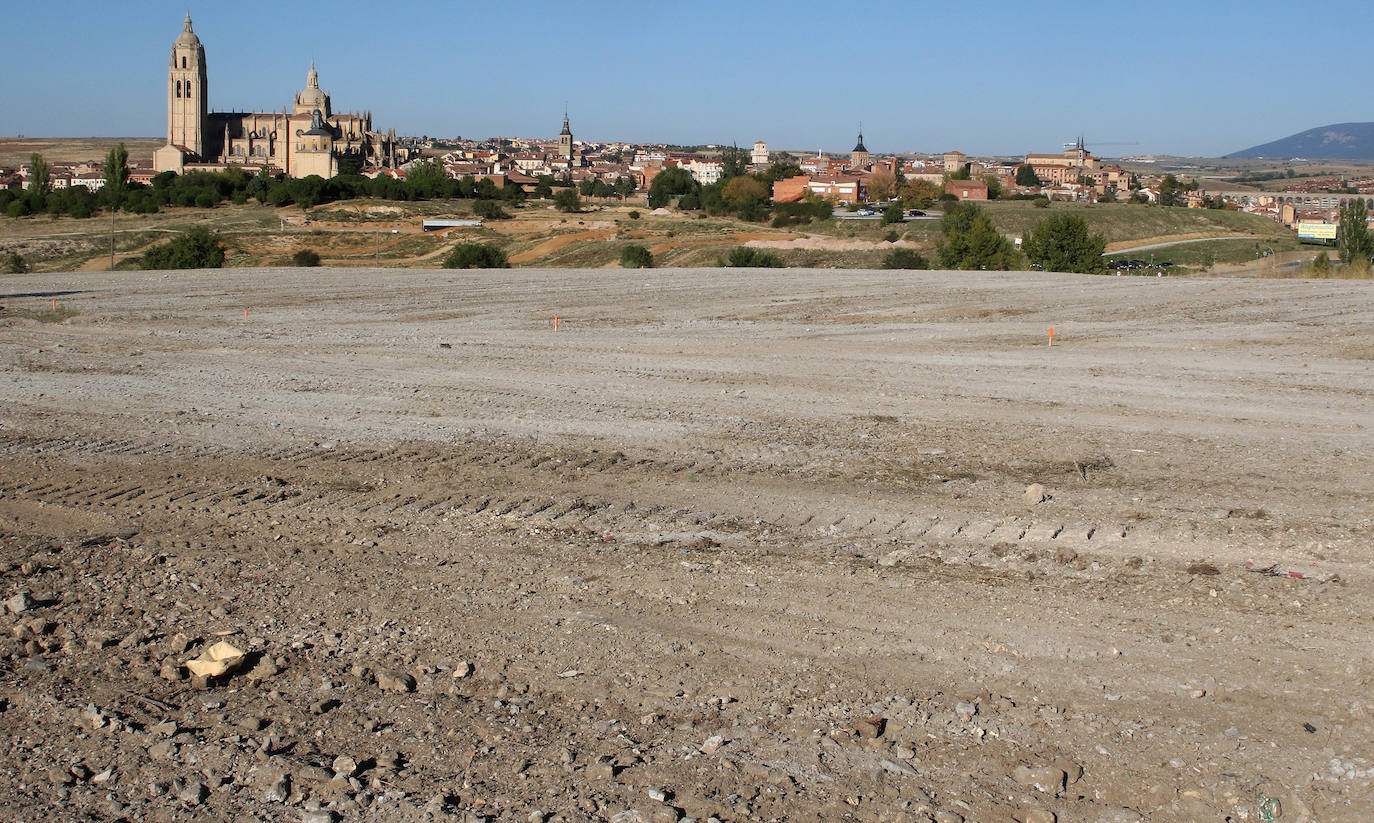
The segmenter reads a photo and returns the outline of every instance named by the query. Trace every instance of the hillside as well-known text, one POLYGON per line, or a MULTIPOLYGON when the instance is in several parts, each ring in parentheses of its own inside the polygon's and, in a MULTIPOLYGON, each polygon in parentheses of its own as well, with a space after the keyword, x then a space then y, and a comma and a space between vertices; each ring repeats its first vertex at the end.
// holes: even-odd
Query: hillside
POLYGON ((1268 143, 1227 155, 1226 158, 1285 158, 1367 160, 1374 160, 1374 122, 1363 122, 1328 125, 1311 129, 1268 143))

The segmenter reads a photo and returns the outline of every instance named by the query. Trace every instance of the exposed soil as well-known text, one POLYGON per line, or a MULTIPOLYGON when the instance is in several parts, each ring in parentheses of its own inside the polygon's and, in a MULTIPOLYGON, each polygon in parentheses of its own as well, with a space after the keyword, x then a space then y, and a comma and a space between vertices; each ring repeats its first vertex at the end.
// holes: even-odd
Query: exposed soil
POLYGON ((8 631, 0 643, 0 809, 11 820, 572 820, 1145 821, 1354 821, 1374 816, 1370 544, 1374 531, 1374 282, 1090 277, 1043 274, 704 269, 455 272, 324 268, 7 277, 0 292, 0 561, 8 631), (185 665, 223 640, 246 654, 225 675, 194 677, 185 665))

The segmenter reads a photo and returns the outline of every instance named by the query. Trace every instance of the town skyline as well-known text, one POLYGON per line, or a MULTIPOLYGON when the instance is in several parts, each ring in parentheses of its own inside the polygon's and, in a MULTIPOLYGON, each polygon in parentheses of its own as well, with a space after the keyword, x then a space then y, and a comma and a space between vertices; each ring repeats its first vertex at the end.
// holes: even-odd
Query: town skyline
MULTIPOLYGON (((862 121, 867 144, 874 153, 937 153, 957 148, 976 155, 1009 156, 1049 149, 1081 135, 1104 156, 1151 154, 1217 156, 1315 125, 1364 119, 1359 95, 1339 94, 1282 72, 1258 82, 1242 56, 1278 47, 1310 25, 1275 3, 1250 4, 1243 19, 1228 9, 1163 3, 1135 17, 1078 3, 1050 3, 1037 14, 1115 33, 1101 48, 1062 48, 1033 40, 1046 27, 1021 21, 1010 4, 991 2, 915 12, 898 3, 871 3, 861 25, 821 25, 834 11, 812 3, 750 6, 750 19, 726 25, 738 8, 707 2, 689 14, 654 7, 619 13, 609 4, 591 2, 576 8, 538 2, 510 9, 506 26, 485 25, 479 38, 460 12, 455 36, 431 48, 415 48, 414 37, 442 35, 453 10, 423 2, 414 18, 370 27, 348 12, 323 16, 283 9, 266 28, 256 15, 190 5, 216 81, 208 91, 214 112, 273 110, 299 88, 312 60, 342 109, 361 101, 400 134, 448 138, 543 137, 555 135, 566 105, 580 139, 598 142, 747 145, 757 139, 794 151, 847 152, 862 121), (1175 46, 1141 57, 1142 44, 1180 31, 1209 29, 1206 47, 1175 46), (817 55, 807 51, 808 33, 823 33, 832 47, 817 55), (346 41, 366 27, 367 48, 351 49, 346 41)), ((83 45, 54 65, 40 38, 20 38, 4 59, 13 81, 0 117, 0 134, 156 136, 166 121, 155 92, 165 84, 165 48, 187 10, 185 4, 144 1, 111 20, 97 3, 77 3, 91 14, 37 6, 16 16, 15 31, 65 31, 83 45)), ((1333 53, 1328 72, 1354 71, 1356 55, 1333 53)), ((1337 4, 1330 13, 1371 14, 1350 4, 1337 4)))

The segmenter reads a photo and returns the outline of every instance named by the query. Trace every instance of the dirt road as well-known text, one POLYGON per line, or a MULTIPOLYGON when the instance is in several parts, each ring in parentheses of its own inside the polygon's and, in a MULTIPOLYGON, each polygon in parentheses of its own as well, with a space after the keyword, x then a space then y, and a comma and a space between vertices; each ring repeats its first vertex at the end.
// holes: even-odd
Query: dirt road
POLYGON ((1374 283, 829 270, 253 270, 7 277, 0 295, 0 540, 9 631, 0 644, 1 810, 19 820, 634 820, 1084 821, 1363 820, 1374 814, 1369 552, 1374 531, 1374 283), (225 676, 192 678, 184 664, 222 639, 246 654, 225 676), (79 313, 62 323, 39 322, 52 300, 79 313))

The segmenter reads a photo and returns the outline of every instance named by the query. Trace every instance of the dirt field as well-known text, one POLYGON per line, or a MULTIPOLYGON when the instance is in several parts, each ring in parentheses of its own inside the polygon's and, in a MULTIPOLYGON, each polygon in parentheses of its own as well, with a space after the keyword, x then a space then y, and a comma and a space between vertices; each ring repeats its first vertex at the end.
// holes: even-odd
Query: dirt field
POLYGON ((0 540, 8 632, 0 644, 0 810, 12 820, 751 820, 962 821, 1358 821, 1374 817, 1369 551, 1374 530, 1374 282, 1118 278, 1038 274, 705 269, 444 271, 256 269, 6 277, 0 291, 0 540), (186 664, 222 640, 246 654, 220 676, 189 676, 186 664))

